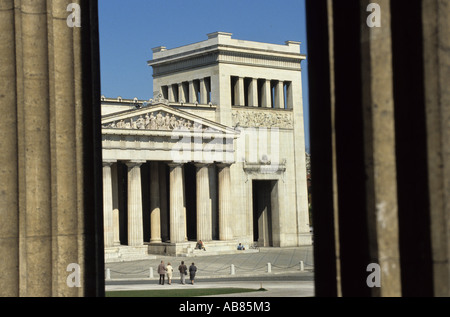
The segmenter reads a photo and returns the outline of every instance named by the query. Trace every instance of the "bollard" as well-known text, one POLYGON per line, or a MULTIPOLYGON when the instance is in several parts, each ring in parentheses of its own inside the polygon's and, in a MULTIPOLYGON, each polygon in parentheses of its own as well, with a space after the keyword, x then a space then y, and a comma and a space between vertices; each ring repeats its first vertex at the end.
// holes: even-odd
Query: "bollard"
POLYGON ((106 270, 106 280, 110 280, 111 278, 110 270, 108 267, 106 270))
POLYGON ((267 263, 267 273, 271 273, 272 272, 271 267, 271 263, 269 263, 271 262, 267 263))
POLYGON ((234 264, 231 264, 230 273, 231 275, 235 275, 235 268, 234 264))
POLYGON ((304 262, 302 261, 300 261, 300 271, 304 271, 304 262))
POLYGON ((153 272, 153 267, 150 267, 149 270, 149 278, 153 278, 154 277, 153 272))

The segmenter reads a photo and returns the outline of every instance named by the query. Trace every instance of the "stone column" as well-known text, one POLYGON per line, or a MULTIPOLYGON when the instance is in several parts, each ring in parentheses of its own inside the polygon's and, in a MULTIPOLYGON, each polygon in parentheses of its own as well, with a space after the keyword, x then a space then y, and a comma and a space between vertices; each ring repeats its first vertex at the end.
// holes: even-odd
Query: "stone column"
POLYGON ((119 205, 118 178, 118 173, 117 169, 118 167, 118 163, 111 165, 112 194, 113 212, 113 244, 117 246, 118 245, 120 245, 120 232, 119 209, 119 205))
POLYGON ((197 240, 208 241, 212 240, 212 214, 210 189, 209 176, 209 169, 208 164, 196 164, 197 170, 196 178, 197 208, 197 240))
POLYGON ((248 105, 251 106, 258 107, 258 87, 257 78, 252 78, 251 82, 250 82, 248 94, 249 94, 248 98, 249 102, 248 105))
POLYGON ((2 164, 0 171, 0 213, 2 218, 0 228, 0 252, 3 256, 0 262, 0 276, 1 284, 0 297, 10 296, 15 297, 19 295, 20 268, 19 263, 20 259, 19 252, 19 236, 20 232, 19 221, 19 177, 21 173, 19 169, 18 126, 17 108, 20 95, 16 96, 16 61, 15 38, 15 23, 14 0, 2 2, 0 13, 0 94, 0 106, 2 110, 2 123, 0 127, 0 160, 2 164))
MULTIPOLYGON (((19 44, 22 51, 22 79, 23 99, 19 106, 18 113, 22 116, 23 124, 19 126, 19 150, 22 142, 24 158, 18 162, 23 164, 24 171, 22 179, 24 184, 19 190, 24 196, 23 202, 18 206, 23 208, 19 212, 19 218, 23 224, 18 226, 24 230, 20 235, 19 243, 20 267, 23 271, 21 278, 21 296, 52 296, 52 235, 52 199, 50 137, 50 96, 49 71, 47 10, 45 1, 36 1, 35 5, 30 3, 21 5, 21 10, 30 13, 26 16, 22 13, 19 20, 22 39, 19 44)), ((73 105, 68 109, 73 109, 73 105)))
POLYGON ((266 79, 263 84, 262 88, 261 97, 261 103, 262 107, 266 107, 271 108, 271 91, 270 80, 268 80, 266 79))
POLYGON ((238 77, 234 88, 235 98, 235 105, 242 106, 246 105, 245 104, 244 84, 244 78, 242 77, 238 77))
POLYGON ((168 87, 168 98, 169 102, 175 102, 175 98, 174 89, 173 85, 170 84, 166 87, 168 87))
POLYGON ((185 224, 186 222, 184 210, 184 199, 183 182, 184 184, 183 175, 183 165, 179 163, 169 163, 170 171, 170 243, 185 242, 186 230, 185 224))
POLYGON ((0 262, 0 296, 48 297, 53 296, 104 296, 102 217, 102 162, 99 152, 101 148, 99 71, 98 66, 98 42, 97 1, 76 0, 63 2, 38 0, 28 1, 5 0, 0 2, 0 108, 3 112, 0 128, 0 159, 2 163, 0 193, 0 252, 3 256, 0 262), (82 6, 83 28, 67 26, 67 5, 72 2, 82 6), (76 263, 80 275, 78 279, 70 279, 68 270, 70 263, 76 263), (72 281, 76 287, 68 287, 72 281))
POLYGON ((142 205, 141 178, 141 172, 140 167, 145 161, 131 161, 126 163, 128 170, 128 246, 138 246, 143 245, 143 228, 142 205))
POLYGON ((199 103, 202 104, 207 104, 208 100, 207 94, 207 90, 205 78, 201 78, 200 81, 200 99, 199 103))
POLYGON ((293 109, 294 105, 293 95, 292 86, 293 86, 292 82, 288 82, 290 83, 287 83, 286 96, 286 101, 287 103, 286 108, 289 109, 293 109))
POLYGON ((195 84, 193 80, 192 80, 190 81, 189 82, 189 103, 194 103, 198 101, 197 98, 197 96, 195 84))
POLYGON ((218 169, 219 191, 219 240, 229 240, 233 238, 232 225, 232 213, 231 188, 230 164, 217 164, 218 169))
POLYGON ((150 162, 150 170, 151 168, 150 175, 151 178, 150 183, 150 211, 151 235, 150 242, 161 242, 161 227, 160 204, 159 176, 159 166, 158 162, 150 162))
POLYGON ((113 246, 114 241, 113 220, 113 198, 111 170, 111 166, 113 162, 104 161, 103 164, 103 208, 104 230, 104 246, 109 247, 113 246))
POLYGON ((178 102, 186 102, 186 99, 184 91, 183 83, 181 82, 179 83, 178 84, 178 102))
POLYGON ((284 108, 284 90, 283 81, 279 80, 281 81, 278 81, 276 87, 275 86, 275 91, 274 102, 275 100, 274 108, 284 108))
MULTIPOLYGON (((448 126, 450 119, 450 91, 447 86, 450 79, 449 54, 448 49, 450 45, 450 29, 448 25, 450 18, 450 13, 448 2, 442 1, 434 1, 423 6, 423 40, 424 78, 425 110, 427 122, 427 134, 428 170, 430 201, 430 217, 433 266, 433 279, 434 297, 450 297, 450 182, 450 130, 448 126)), ((417 112, 418 117, 421 112, 417 112)))

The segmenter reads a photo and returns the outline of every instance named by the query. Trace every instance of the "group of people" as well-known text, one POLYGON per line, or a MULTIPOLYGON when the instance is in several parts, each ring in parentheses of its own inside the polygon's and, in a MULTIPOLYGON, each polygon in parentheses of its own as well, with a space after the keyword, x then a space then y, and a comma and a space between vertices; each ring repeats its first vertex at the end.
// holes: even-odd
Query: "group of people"
MULTIPOLYGON (((178 268, 179 272, 180 272, 181 284, 185 285, 185 280, 188 273, 189 271, 189 275, 190 279, 192 285, 194 285, 195 276, 197 271, 197 268, 193 261, 188 270, 187 266, 184 263, 184 261, 181 261, 181 263, 178 268)), ((167 273, 168 284, 171 285, 173 273, 173 268, 170 262, 168 262, 167 267, 164 263, 162 260, 158 267, 157 271, 160 276, 159 281, 159 285, 164 285, 165 281, 165 277, 167 273)))
MULTIPOLYGON (((186 266, 182 260, 181 263, 178 267, 179 273, 180 271, 181 284, 185 285, 185 280, 189 271, 189 277, 192 285, 194 285, 195 276, 197 271, 197 267, 195 265, 193 261, 188 270, 187 266, 186 266)), ((170 262, 168 262, 167 267, 162 260, 161 262, 158 266, 159 282, 160 285, 164 285, 165 281, 165 277, 167 274, 168 284, 171 285, 173 273, 174 270, 170 262)), ((199 240, 196 245, 196 249, 206 250, 205 246, 201 240, 199 240)), ((237 248, 239 250, 245 250, 245 248, 240 242, 237 248)))

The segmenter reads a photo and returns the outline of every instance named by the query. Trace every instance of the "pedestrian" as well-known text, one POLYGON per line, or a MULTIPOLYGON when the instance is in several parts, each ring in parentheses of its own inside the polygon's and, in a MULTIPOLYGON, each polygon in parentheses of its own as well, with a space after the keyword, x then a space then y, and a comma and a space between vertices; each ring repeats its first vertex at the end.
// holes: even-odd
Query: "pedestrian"
POLYGON ((196 245, 196 249, 198 249, 206 251, 206 249, 202 241, 203 240, 199 240, 196 245))
POLYGON ((189 269, 191 284, 194 285, 194 281, 197 269, 198 268, 194 265, 194 261, 189 268, 189 269))
POLYGON ((160 274, 159 283, 160 285, 164 285, 164 281, 166 272, 166 268, 164 264, 164 261, 160 261, 162 262, 158 265, 158 269, 157 269, 159 276, 160 274))
POLYGON ((180 273, 181 280, 181 284, 185 285, 185 277, 187 274, 187 267, 184 263, 184 261, 181 261, 181 263, 178 268, 178 269, 180 273))
POLYGON ((173 267, 172 267, 170 262, 169 262, 166 268, 168 281, 168 284, 171 285, 171 283, 173 272, 173 267))

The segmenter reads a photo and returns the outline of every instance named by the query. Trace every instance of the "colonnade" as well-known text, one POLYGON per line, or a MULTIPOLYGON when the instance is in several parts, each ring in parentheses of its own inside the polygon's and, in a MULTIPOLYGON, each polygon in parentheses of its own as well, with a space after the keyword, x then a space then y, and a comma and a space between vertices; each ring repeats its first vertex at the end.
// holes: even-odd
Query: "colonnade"
POLYGON ((164 98, 168 99, 169 102, 182 102, 191 103, 208 104, 210 101, 210 91, 211 93, 210 77, 205 77, 207 78, 203 78, 186 81, 163 86, 161 88, 164 98))
POLYGON ((239 106, 267 107, 269 108, 292 109, 293 105, 292 92, 292 82, 288 81, 264 79, 241 77, 243 76, 231 76, 232 101, 232 105, 239 106))
MULTIPOLYGON (((185 187, 194 184, 185 184, 184 163, 167 163, 169 170, 169 192, 165 193, 161 184, 165 177, 161 177, 163 162, 150 161, 150 211, 150 243, 157 243, 164 242, 177 243, 187 241, 187 228, 185 187), (164 204, 167 200, 168 195, 169 208, 164 204), (169 241, 165 241, 167 236, 170 231, 169 241), (169 229, 163 224, 169 222, 169 229), (162 221, 164 217, 169 217, 162 221)), ((210 168, 210 164, 196 163, 196 229, 197 235, 195 240, 209 241, 213 240, 213 216, 214 210, 213 203, 217 191, 218 202, 218 233, 219 240, 229 240, 233 238, 232 224, 230 164, 217 163, 214 168, 210 168), (216 190, 210 180, 212 171, 217 171, 218 184, 216 190)), ((146 161, 136 161, 125 161, 127 168, 127 238, 129 246, 139 246, 144 244, 143 215, 143 205, 142 182, 147 180, 141 179, 141 167, 146 161)), ((105 247, 120 245, 119 232, 117 169, 113 168, 116 161, 103 161, 104 217, 104 237, 105 247)))

